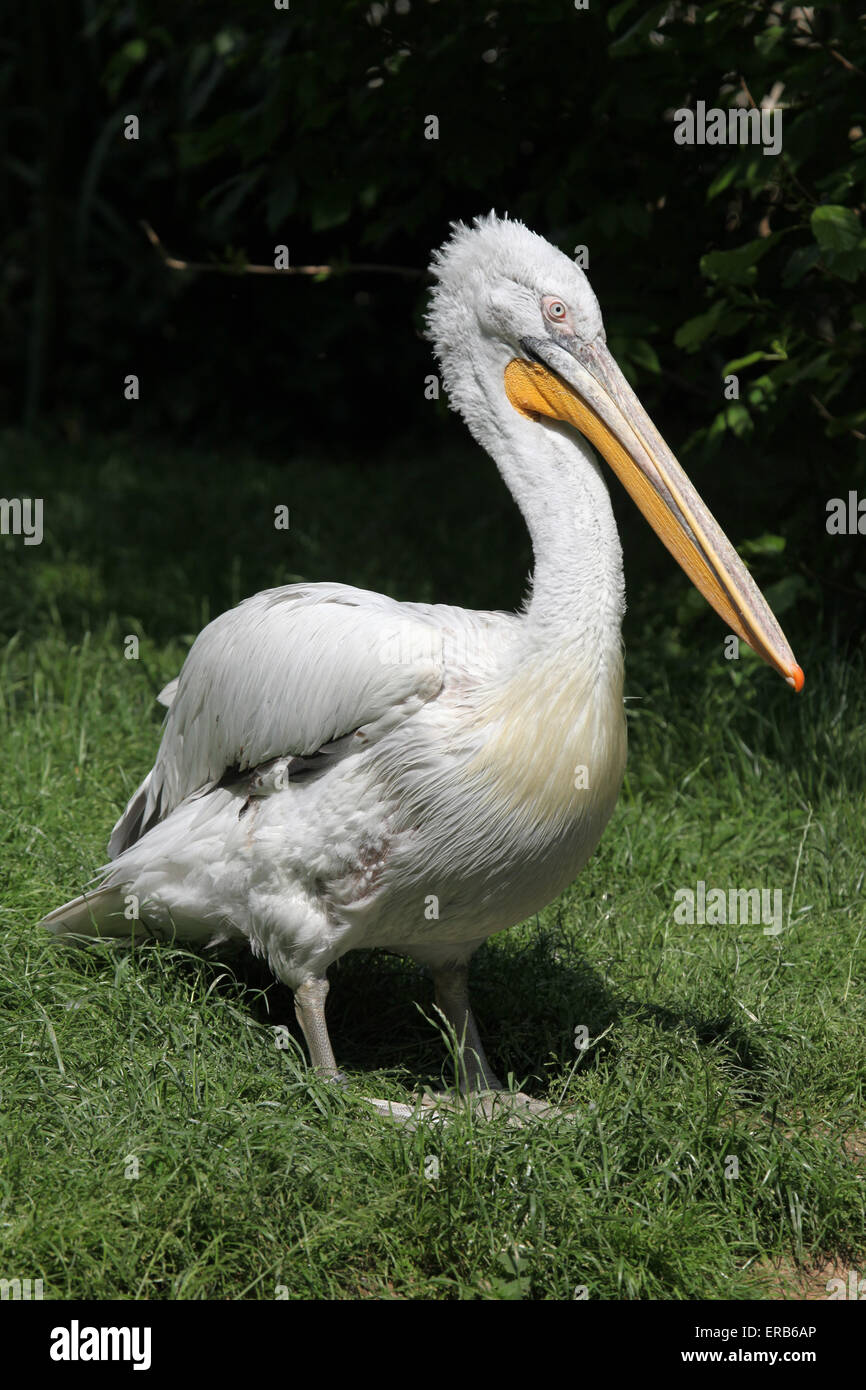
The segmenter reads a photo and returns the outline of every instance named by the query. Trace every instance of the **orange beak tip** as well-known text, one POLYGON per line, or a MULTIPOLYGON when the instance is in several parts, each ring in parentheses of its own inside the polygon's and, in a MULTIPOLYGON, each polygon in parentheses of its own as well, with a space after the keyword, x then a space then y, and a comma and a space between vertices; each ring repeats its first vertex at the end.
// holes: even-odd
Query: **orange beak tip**
POLYGON ((794 690, 797 694, 801 691, 804 685, 805 677, 803 672, 799 665, 795 665, 793 669, 792 674, 785 677, 786 681, 794 690))

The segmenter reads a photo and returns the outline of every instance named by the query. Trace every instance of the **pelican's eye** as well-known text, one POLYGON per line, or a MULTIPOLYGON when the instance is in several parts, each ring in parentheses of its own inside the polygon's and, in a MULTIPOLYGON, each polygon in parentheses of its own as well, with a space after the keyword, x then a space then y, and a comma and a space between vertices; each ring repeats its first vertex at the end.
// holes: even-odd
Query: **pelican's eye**
POLYGON ((565 303, 560 299, 554 296, 545 296, 542 301, 543 316, 550 322, 556 325, 565 325, 572 328, 570 313, 565 303))

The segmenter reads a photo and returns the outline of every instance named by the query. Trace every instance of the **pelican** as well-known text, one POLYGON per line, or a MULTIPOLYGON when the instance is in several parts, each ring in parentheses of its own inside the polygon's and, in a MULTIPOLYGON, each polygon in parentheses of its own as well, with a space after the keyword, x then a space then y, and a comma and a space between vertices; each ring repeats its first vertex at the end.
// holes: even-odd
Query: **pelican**
POLYGON ((598 453, 609 464, 668 549, 728 627, 799 691, 805 679, 775 618, 734 550, 648 417, 607 348, 599 304, 582 269, 521 222, 491 215, 456 225, 435 258, 428 328, 451 405, 495 461, 525 519, 535 555, 530 590, 520 613, 470 611, 446 605, 405 602, 337 583, 304 583, 262 591, 211 622, 195 640, 179 675, 159 696, 168 709, 156 761, 114 827, 97 887, 50 913, 43 923, 59 934, 129 936, 142 926, 199 945, 246 943, 291 990, 313 1067, 330 1077, 339 1077, 325 1018, 329 966, 352 948, 381 948, 410 957, 431 971, 437 1006, 462 1043, 461 1086, 471 1092, 503 1090, 487 1059, 469 1003, 468 962, 487 937, 534 914, 568 887, 594 851, 616 804, 626 760, 621 623, 625 606, 621 546, 598 453))

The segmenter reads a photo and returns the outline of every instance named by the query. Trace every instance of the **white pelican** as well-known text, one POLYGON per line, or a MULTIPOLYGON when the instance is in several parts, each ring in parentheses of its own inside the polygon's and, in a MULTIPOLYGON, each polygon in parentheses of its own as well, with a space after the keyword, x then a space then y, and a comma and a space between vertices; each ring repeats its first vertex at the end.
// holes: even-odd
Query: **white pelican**
POLYGON ((44 923, 59 933, 129 936, 131 902, 147 927, 202 944, 245 941, 294 992, 296 1012, 316 1069, 338 1076, 325 1017, 328 966, 353 947, 380 947, 409 956, 432 971, 437 1005, 464 1042, 465 1085, 481 1091, 502 1089, 485 1056, 468 1000, 467 963, 488 936, 535 913, 568 886, 595 849, 616 803, 626 758, 621 630, 624 590, 621 549, 606 485, 591 444, 606 459, 678 562, 727 625, 799 690, 804 676, 764 598, 641 406, 607 349, 599 305, 581 268, 519 222, 490 216, 456 227, 431 267, 437 280, 427 321, 452 405, 496 462, 526 521, 535 553, 531 592, 518 615, 405 602, 336 583, 299 584, 261 592, 210 623, 195 641, 179 675, 159 697, 169 708, 156 761, 113 830, 100 886, 51 913, 44 923))

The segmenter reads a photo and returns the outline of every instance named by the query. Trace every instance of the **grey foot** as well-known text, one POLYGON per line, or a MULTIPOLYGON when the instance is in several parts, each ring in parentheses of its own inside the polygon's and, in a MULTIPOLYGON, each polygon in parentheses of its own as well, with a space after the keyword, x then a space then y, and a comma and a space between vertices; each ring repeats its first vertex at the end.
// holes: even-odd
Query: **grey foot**
POLYGON ((489 1119, 503 1115, 508 1117, 508 1124, 515 1125, 526 1123, 530 1119, 561 1118, 562 1112, 547 1103, 531 1097, 522 1092, 511 1092, 504 1089, 479 1090, 468 1097, 465 1093, 452 1091, 432 1093, 429 1097, 429 1105, 439 1107, 443 1112, 458 1110, 469 1103, 476 1115, 489 1119))
POLYGON ((377 1098, 363 1097, 364 1102, 372 1106, 383 1118, 404 1124, 410 1129, 416 1129, 420 1123, 441 1123, 445 1118, 436 1099, 426 1095, 421 1097, 411 1105, 377 1098))
POLYGON ((505 1116, 508 1126, 519 1126, 535 1120, 571 1118, 555 1107, 520 1092, 515 1093, 502 1090, 479 1091, 470 1095, 453 1090, 442 1092, 426 1092, 414 1098, 414 1104, 409 1104, 367 1096, 361 1097, 364 1103, 373 1107, 381 1117, 414 1129, 420 1124, 443 1124, 469 1104, 476 1116, 487 1120, 505 1116))

